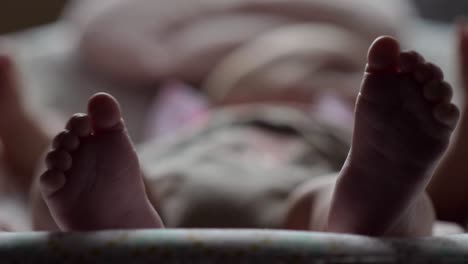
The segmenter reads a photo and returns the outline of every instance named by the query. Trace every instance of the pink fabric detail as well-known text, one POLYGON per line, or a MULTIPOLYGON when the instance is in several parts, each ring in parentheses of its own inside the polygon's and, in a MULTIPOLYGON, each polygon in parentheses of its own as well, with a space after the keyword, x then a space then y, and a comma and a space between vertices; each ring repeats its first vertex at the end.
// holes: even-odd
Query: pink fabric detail
POLYGON ((145 138, 149 139, 170 134, 195 123, 201 122, 206 116, 209 105, 206 99, 198 91, 187 85, 181 82, 175 81, 171 81, 163 84, 155 101, 149 112, 148 119, 146 123, 146 129, 145 138))
POLYGON ((321 119, 335 126, 340 127, 344 129, 349 129, 353 124, 353 110, 351 106, 345 102, 345 100, 336 95, 329 94, 321 96, 317 103, 312 106, 312 110, 319 115, 321 119))

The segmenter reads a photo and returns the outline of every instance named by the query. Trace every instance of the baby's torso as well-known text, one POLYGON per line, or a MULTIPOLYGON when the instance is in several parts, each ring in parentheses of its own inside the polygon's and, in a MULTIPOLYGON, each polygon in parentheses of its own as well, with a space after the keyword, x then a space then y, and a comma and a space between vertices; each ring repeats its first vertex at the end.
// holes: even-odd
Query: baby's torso
POLYGON ((147 185, 154 196, 152 200, 156 205, 167 227, 213 227, 280 228, 285 213, 287 199, 292 190, 304 181, 339 170, 348 150, 348 137, 316 120, 307 118, 291 110, 264 106, 251 108, 224 111, 216 114, 205 127, 186 136, 181 136, 168 142, 156 143, 144 147, 140 153, 147 185))

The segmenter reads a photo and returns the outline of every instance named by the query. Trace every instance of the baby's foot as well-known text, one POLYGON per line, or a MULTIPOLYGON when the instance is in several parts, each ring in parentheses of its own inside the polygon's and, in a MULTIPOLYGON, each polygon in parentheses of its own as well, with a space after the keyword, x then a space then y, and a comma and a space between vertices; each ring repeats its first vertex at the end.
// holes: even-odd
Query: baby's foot
POLYGON ((430 63, 425 63, 423 58, 415 52, 400 52, 398 43, 390 37, 381 37, 374 42, 369 50, 367 68, 356 104, 354 133, 351 150, 336 185, 328 222, 328 231, 376 235, 383 235, 421 193, 431 177, 435 166, 448 145, 450 136, 458 120, 459 110, 450 102, 452 91, 449 85, 443 81, 443 74, 439 68, 430 63))
POLYGON ((88 106, 88 114, 77 114, 69 120, 66 130, 60 133, 54 140, 53 149, 48 155, 46 159, 48 170, 40 177, 41 191, 54 219, 62 230, 88 230, 122 228, 162 228, 162 223, 158 215, 148 200, 142 178, 137 155, 122 120, 118 103, 114 98, 106 94, 96 94, 90 100, 88 106))

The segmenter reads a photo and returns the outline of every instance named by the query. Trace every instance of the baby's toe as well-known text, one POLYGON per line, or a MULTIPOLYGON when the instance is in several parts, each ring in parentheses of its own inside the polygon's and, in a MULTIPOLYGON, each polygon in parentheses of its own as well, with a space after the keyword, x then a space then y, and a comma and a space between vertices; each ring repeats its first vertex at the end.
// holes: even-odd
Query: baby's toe
POLYGON ((427 63, 423 63, 415 66, 414 75, 415 80, 420 83, 424 84, 432 80, 435 80, 439 78, 434 74, 437 74, 437 69, 433 68, 437 66, 427 63))
POLYGON ((424 58, 418 53, 414 51, 405 51, 400 53, 400 70, 403 72, 412 72, 416 69, 416 65, 417 66, 424 63, 424 58))
POLYGON ((441 103, 435 107, 434 110, 434 115, 435 119, 439 121, 441 123, 453 129, 456 125, 458 121, 460 114, 459 110, 454 104, 450 103, 441 103))
POLYGON ((66 126, 67 131, 68 130, 73 134, 79 137, 83 137, 88 136, 91 132, 91 122, 89 116, 85 114, 75 114, 75 115, 71 117, 66 126))
POLYGON ((72 159, 71 155, 67 152, 63 150, 57 149, 59 150, 54 150, 48 153, 46 157, 46 164, 48 169, 50 170, 52 169, 61 171, 65 171, 71 168, 72 164, 72 159))
POLYGON ((431 77, 431 80, 438 80, 440 81, 444 79, 444 75, 442 69, 436 65, 432 63, 426 63, 426 65, 429 69, 431 77))
POLYGON ((44 195, 49 196, 57 191, 64 186, 66 181, 65 176, 63 172, 58 170, 48 170, 42 174, 39 179, 41 190, 41 191, 44 195))
POLYGON ((53 143, 53 148, 56 149, 63 149, 67 151, 72 151, 76 150, 79 146, 79 137, 74 134, 73 134, 69 131, 63 131, 60 133, 54 138, 53 143))
POLYGON ((98 93, 91 97, 88 104, 88 111, 90 119, 91 126, 94 133, 116 131, 124 131, 125 128, 121 114, 120 106, 118 102, 115 98, 108 94, 104 93, 98 93))
POLYGON ((399 44, 393 37, 383 36, 376 39, 371 45, 368 52, 368 60, 367 64, 366 71, 370 73, 383 72, 395 72, 399 65, 399 59, 400 49, 399 44))
POLYGON ((424 96, 428 101, 435 102, 440 102, 447 103, 451 101, 453 95, 453 91, 451 87, 447 82, 434 80, 430 82, 424 86, 423 91, 424 96))

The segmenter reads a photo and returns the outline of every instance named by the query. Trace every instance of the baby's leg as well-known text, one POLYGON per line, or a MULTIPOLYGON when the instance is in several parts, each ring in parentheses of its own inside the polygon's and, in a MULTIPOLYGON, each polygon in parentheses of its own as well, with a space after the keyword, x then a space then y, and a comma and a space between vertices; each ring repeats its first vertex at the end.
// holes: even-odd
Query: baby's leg
POLYGON ((8 181, 13 184, 26 194, 29 189, 33 178, 32 176, 40 156, 45 150, 50 141, 50 137, 40 124, 44 120, 38 121, 27 108, 21 95, 22 91, 22 86, 18 70, 14 62, 7 52, 3 50, 0 53, 0 108, 2 115, 0 122, 0 139, 3 145, 2 150, 6 165, 10 173, 15 177, 9 177, 8 181))
POLYGON ((468 153, 468 98, 468 24, 460 24, 458 32, 459 44, 459 58, 462 87, 462 93, 461 118, 447 153, 442 160, 436 171, 432 180, 428 187, 428 192, 433 201, 436 212, 439 219, 447 221, 454 221, 466 227, 468 223, 468 197, 467 193, 468 179, 468 167, 467 163, 468 153))
POLYGON ((53 141, 53 150, 45 157, 48 170, 39 177, 41 192, 54 220, 62 230, 87 230, 121 228, 162 228, 162 223, 158 215, 150 203, 146 195, 137 155, 128 135, 121 116, 119 106, 113 97, 106 94, 97 94, 90 99, 88 107, 88 114, 78 114, 71 118, 67 125, 67 129, 58 135, 53 141))
POLYGON ((367 68, 356 105, 354 133, 351 150, 335 185, 331 184, 321 187, 318 206, 323 206, 322 215, 328 215, 328 221, 322 220, 324 230, 334 232, 353 233, 367 235, 403 235, 410 236, 430 234, 434 217, 430 201, 423 193, 425 186, 431 178, 435 165, 447 147, 451 133, 458 119, 458 110, 451 102, 451 88, 442 81, 443 74, 437 67, 429 63, 424 63, 422 57, 414 52, 400 52, 398 44, 393 38, 381 37, 374 42, 369 51, 367 68))
MULTIPOLYGON (((328 223, 328 218, 332 202, 334 191, 334 187, 339 174, 324 176, 318 179, 314 179, 298 187, 290 196, 288 203, 288 208, 284 224, 284 229, 297 230, 306 230, 322 232, 327 231, 328 223)), ((436 232, 441 228, 445 228, 441 234, 458 232, 461 232, 459 228, 452 225, 444 226, 435 226, 435 214, 431 202, 426 194, 424 193, 415 197, 415 200, 401 215, 398 220, 382 235, 396 237, 413 237, 424 236, 436 232)))

